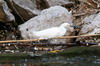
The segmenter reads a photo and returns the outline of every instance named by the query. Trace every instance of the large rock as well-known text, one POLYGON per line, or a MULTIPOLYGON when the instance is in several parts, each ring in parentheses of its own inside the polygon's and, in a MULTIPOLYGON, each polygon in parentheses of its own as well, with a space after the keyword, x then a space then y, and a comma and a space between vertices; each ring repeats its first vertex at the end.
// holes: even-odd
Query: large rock
POLYGON ((33 17, 40 13, 40 10, 35 7, 37 7, 36 2, 35 0, 7 0, 7 2, 12 10, 18 15, 20 15, 24 20, 28 20, 33 17))
MULTIPOLYGON (((80 34, 83 34, 81 35, 86 34, 90 35, 93 34, 100 34, 100 13, 96 14, 94 14, 84 18, 83 22, 84 22, 83 28, 81 29, 80 34)), ((100 44, 100 37, 98 35, 97 38, 95 36, 96 41, 95 39, 95 42, 99 42, 100 44), (99 37, 99 38, 98 39, 98 37, 99 37)), ((87 40, 91 40, 93 42, 94 41, 93 38, 87 40)))
POLYGON ((84 22, 83 28, 81 30, 80 34, 93 34, 100 33, 100 13, 96 14, 94 14, 89 16, 85 18, 84 18, 83 22, 84 22))
POLYGON ((69 2, 69 0, 8 0, 5 2, 7 2, 12 10, 18 15, 20 15, 20 16, 23 20, 27 20, 26 21, 35 16, 39 14, 41 10, 42 10, 51 6, 60 5, 64 5, 72 2, 69 2))
POLYGON ((10 21, 14 21, 15 19, 13 15, 10 11, 10 9, 9 9, 7 4, 4 0, 0 0, 0 21, 5 22, 10 21))
MULTIPOLYGON (((29 20, 23 24, 19 26, 19 30, 21 31, 21 34, 24 39, 33 39, 33 37, 30 33, 30 32, 35 31, 46 29, 48 28, 60 26, 62 23, 67 22, 71 24, 72 24, 72 18, 70 17, 72 17, 71 13, 69 13, 67 9, 63 7, 59 6, 53 6, 55 7, 51 7, 42 11, 41 12, 39 15, 29 20)), ((68 31, 66 35, 70 35, 71 33, 72 31, 73 33, 73 28, 70 28, 69 33, 68 31)), ((55 42, 61 42, 59 41, 61 40, 57 41, 55 42)), ((65 40, 62 41, 65 42, 65 40)))
POLYGON ((74 3, 68 0, 44 0, 47 1, 48 5, 51 6, 61 5, 65 5, 70 3, 74 3))

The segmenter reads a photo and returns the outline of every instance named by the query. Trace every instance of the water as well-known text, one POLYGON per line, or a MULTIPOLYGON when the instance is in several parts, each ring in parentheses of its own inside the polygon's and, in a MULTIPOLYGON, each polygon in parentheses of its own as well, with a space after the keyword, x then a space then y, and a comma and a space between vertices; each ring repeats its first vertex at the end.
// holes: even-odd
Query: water
POLYGON ((100 66, 100 56, 96 55, 85 55, 81 56, 67 57, 60 56, 54 57, 34 57, 26 59, 20 59, 14 60, 15 59, 12 60, 8 60, 10 59, 3 61, 4 60, 0 60, 0 66, 100 66))
POLYGON ((18 53, 13 55, 11 53, 11 55, 9 54, 5 55, 1 55, 0 58, 0 66, 100 66, 100 47, 75 47, 67 49, 60 53, 56 53, 52 54, 54 53, 50 53, 44 54, 45 55, 38 57, 40 56, 34 57, 29 57, 28 55, 22 54, 22 56, 19 52, 19 55, 18 53), (8 56, 10 57, 5 57, 8 56), (19 56, 20 54, 21 56, 19 56))

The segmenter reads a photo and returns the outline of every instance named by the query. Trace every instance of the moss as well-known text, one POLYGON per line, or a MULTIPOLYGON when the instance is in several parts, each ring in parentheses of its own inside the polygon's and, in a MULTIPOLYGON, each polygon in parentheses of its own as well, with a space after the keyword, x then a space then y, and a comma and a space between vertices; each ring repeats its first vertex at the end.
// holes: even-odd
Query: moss
POLYGON ((16 60, 23 59, 31 58, 32 57, 25 53, 1 53, 0 56, 0 62, 12 60, 16 60))
MULTIPOLYGON (((100 56, 100 46, 88 47, 84 47, 76 46, 78 47, 74 47, 68 48, 59 53, 48 53, 41 56, 36 57, 35 55, 35 57, 31 57, 31 56, 25 53, 5 53, 7 54, 4 53, 0 54, 0 60, 5 61, 6 60, 13 60, 26 59, 40 59, 41 60, 43 58, 58 57, 62 57, 60 56, 65 57, 72 57, 76 56, 89 55, 87 56, 92 55, 96 55, 100 56)), ((0 61, 0 62, 1 62, 2 61, 0 61)))
POLYGON ((63 51, 59 53, 54 54, 53 52, 52 54, 50 53, 43 55, 45 57, 53 57, 62 56, 71 57, 75 56, 88 55, 100 55, 100 46, 88 47, 83 47, 77 46, 79 47, 73 47, 66 49, 63 51))

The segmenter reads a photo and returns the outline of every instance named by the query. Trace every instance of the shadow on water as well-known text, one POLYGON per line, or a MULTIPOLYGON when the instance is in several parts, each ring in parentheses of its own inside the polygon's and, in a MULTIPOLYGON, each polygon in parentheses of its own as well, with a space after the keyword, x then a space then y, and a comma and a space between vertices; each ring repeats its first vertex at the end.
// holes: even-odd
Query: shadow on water
POLYGON ((93 50, 89 50, 92 48, 88 48, 86 47, 87 48, 81 47, 83 48, 77 47, 76 48, 78 49, 73 48, 65 50, 63 52, 55 54, 49 54, 51 53, 47 54, 46 54, 42 56, 38 56, 32 57, 28 55, 24 56, 19 56, 21 57, 16 56, 12 57, 14 56, 9 57, 5 56, 0 56, 0 66, 100 66, 100 50, 96 50, 99 49, 100 49, 100 47, 93 48, 91 49, 93 50), (70 53, 69 51, 70 49, 70 53), (73 49, 75 50, 72 50, 73 49))

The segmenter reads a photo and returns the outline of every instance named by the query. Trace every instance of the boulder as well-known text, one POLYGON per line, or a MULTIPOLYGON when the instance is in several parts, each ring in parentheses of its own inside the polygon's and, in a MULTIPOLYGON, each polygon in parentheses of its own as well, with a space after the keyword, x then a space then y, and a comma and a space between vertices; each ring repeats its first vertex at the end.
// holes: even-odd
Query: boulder
MULTIPOLYGON (((34 36, 30 34, 30 32, 35 31, 46 29, 48 28, 60 26, 62 23, 66 22, 72 25, 73 24, 72 21, 72 16, 70 12, 67 12, 69 11, 65 8, 60 6, 55 6, 51 7, 47 9, 42 10, 40 14, 37 16, 33 18, 32 18, 24 23, 24 24, 19 25, 19 29, 21 32, 22 37, 25 39, 32 39, 37 37, 32 37, 34 36)), ((63 39, 62 38, 62 42, 60 38, 60 40, 55 40, 55 42, 53 40, 54 44, 56 41, 56 43, 59 42, 57 43, 61 42, 65 43, 67 41, 63 39)), ((66 35, 70 35, 73 31, 73 28, 69 28, 71 29, 67 31, 69 32, 66 33, 66 35)))
POLYGON ((36 8, 37 4, 36 6, 36 1, 34 0, 23 0, 25 1, 21 0, 8 0, 6 1, 9 5, 9 6, 14 12, 15 13, 21 17, 22 18, 24 19, 22 20, 28 20, 33 17, 40 13, 40 10, 36 8))
POLYGON ((80 34, 93 34, 100 33, 100 13, 96 14, 94 14, 84 18, 83 20, 84 24, 81 30, 80 34))
POLYGON ((73 3, 68 0, 23 0, 25 1, 21 0, 7 0, 6 2, 8 3, 10 8, 18 15, 20 15, 20 16, 23 20, 27 20, 26 21, 35 16, 39 14, 41 11, 42 10, 51 6, 60 5, 64 5, 69 3, 73 3))
MULTIPOLYGON (((94 14, 86 17, 83 19, 84 24, 80 32, 81 35, 86 34, 90 35, 93 34, 100 34, 100 11, 98 14, 94 14)), ((96 37, 95 38, 96 41, 94 42, 99 42, 100 44, 100 37, 98 36, 96 37), (98 37, 99 37, 99 38, 98 39, 98 37)), ((93 42, 94 41, 92 37, 90 40, 93 42)), ((88 39, 88 40, 89 40, 90 39, 88 39)))
POLYGON ((74 3, 68 0, 44 0, 47 1, 48 5, 51 6, 61 5, 65 5, 70 3, 74 3))
POLYGON ((7 3, 3 0, 0 0, 0 14, 1 18, 0 16, 0 21, 5 22, 11 21, 15 21, 15 18, 8 7, 7 3))

